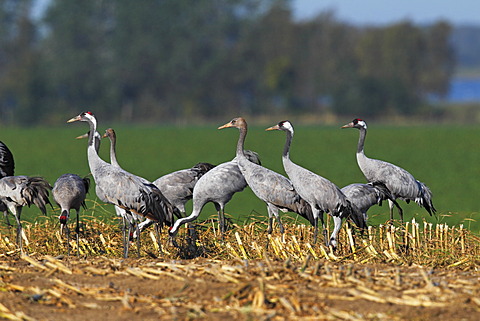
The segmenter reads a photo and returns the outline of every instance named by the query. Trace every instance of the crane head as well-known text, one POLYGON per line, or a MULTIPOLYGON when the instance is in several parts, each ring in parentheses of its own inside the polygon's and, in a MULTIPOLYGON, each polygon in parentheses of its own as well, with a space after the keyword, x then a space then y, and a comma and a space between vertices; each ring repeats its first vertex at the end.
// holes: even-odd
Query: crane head
POLYGON ((109 137, 111 140, 111 138, 115 139, 116 138, 116 134, 114 130, 111 128, 109 128, 105 130, 105 134, 101 137, 104 138, 109 137))
POLYGON ((294 131, 293 126, 290 121, 287 120, 279 122, 277 125, 265 129, 266 131, 275 130, 279 130, 288 131, 292 133, 292 135, 294 131))
POLYGON ((354 128, 361 129, 359 128, 367 129, 367 125, 365 121, 359 118, 356 118, 349 123, 341 127, 342 129, 345 128, 354 128))
POLYGON ((69 123, 77 121, 87 121, 87 119, 94 119, 95 117, 92 112, 88 111, 86 112, 84 112, 68 120, 67 123, 69 123))
POLYGON ((244 118, 240 117, 238 117, 231 120, 231 121, 217 128, 218 129, 222 129, 232 127, 239 128, 237 129, 245 128, 245 129, 247 128, 247 124, 244 118))

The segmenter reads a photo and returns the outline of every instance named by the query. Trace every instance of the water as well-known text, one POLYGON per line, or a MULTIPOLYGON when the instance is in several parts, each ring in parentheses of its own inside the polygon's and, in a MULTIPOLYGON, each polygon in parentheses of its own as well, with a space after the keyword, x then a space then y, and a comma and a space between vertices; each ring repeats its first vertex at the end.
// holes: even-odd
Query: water
POLYGON ((446 99, 449 102, 457 103, 480 102, 480 78, 453 78, 450 87, 449 93, 446 99))

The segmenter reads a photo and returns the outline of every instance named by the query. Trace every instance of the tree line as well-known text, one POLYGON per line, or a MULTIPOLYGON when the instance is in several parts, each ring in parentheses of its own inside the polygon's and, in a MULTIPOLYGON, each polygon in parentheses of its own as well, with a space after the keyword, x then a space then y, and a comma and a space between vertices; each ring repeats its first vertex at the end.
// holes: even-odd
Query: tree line
POLYGON ((88 0, 76 1, 52 0, 40 18, 35 16, 33 0, 0 0, 0 122, 29 125, 36 122, 55 123, 83 109, 92 109, 100 118, 121 121, 140 121, 167 122, 179 120, 223 118, 241 114, 258 115, 331 112, 337 114, 355 114, 373 117, 380 114, 415 114, 425 108, 427 97, 446 95, 454 64, 454 56, 449 41, 452 26, 441 21, 428 26, 418 26, 409 21, 403 21, 389 26, 360 28, 338 20, 333 12, 325 12, 307 21, 293 20, 290 0, 88 0))

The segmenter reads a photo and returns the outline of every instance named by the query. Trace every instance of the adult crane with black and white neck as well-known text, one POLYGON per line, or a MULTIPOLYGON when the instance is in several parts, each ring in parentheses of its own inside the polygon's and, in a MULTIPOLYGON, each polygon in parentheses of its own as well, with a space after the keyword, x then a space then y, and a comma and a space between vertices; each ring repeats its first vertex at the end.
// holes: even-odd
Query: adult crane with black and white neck
POLYGON ((150 182, 109 163, 101 159, 96 151, 95 144, 94 134, 97 130, 97 121, 94 115, 90 112, 84 112, 70 119, 68 122, 80 121, 87 122, 90 128, 87 152, 89 166, 96 185, 96 195, 103 201, 117 206, 127 211, 153 220, 162 225, 166 225, 171 226, 173 222, 173 207, 165 198, 158 188, 150 182))
POLYGON ((335 249, 337 245, 337 236, 342 224, 342 219, 351 218, 359 228, 366 228, 365 220, 359 210, 352 206, 350 202, 347 198, 336 185, 327 179, 291 161, 290 156, 290 147, 294 133, 293 125, 288 121, 281 121, 276 125, 268 128, 265 130, 283 130, 286 134, 286 140, 283 151, 282 160, 285 170, 293 185, 302 198, 306 200, 312 208, 315 222, 314 241, 316 241, 318 230, 318 219, 321 220, 325 237, 325 230, 323 215, 324 211, 333 217, 334 227, 329 240, 325 239, 326 244, 331 246, 335 249))
MULTIPOLYGON (((364 154, 364 147, 367 130, 367 123, 361 119, 357 118, 340 128, 356 128, 360 131, 356 155, 358 165, 368 182, 373 183, 382 183, 388 188, 394 200, 399 199, 404 200, 408 203, 413 200, 420 206, 425 208, 430 215, 435 214, 436 210, 432 202, 432 191, 423 183, 414 178, 414 176, 404 169, 393 164, 380 160, 369 158, 364 154)), ((393 210, 394 202, 389 199, 390 215, 390 219, 393 220, 393 210)), ((401 221, 403 222, 403 212, 400 206, 396 205, 398 209, 401 221)))

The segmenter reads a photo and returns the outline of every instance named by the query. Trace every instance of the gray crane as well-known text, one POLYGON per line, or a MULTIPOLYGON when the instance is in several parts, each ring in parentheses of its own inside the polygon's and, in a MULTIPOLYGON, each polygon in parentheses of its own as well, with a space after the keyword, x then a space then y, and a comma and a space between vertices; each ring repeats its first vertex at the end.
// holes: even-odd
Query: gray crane
MULTIPOLYGON (((0 141, 0 178, 8 176, 14 176, 14 168, 15 168, 13 155, 9 149, 4 143, 0 141)), ((11 225, 8 218, 8 210, 7 205, 0 201, 0 209, 4 214, 5 219, 8 226, 10 227, 11 225)))
POLYGON ((334 228, 331 234, 329 241, 325 238, 326 244, 331 246, 335 249, 337 245, 337 236, 342 224, 342 219, 350 217, 360 229, 366 227, 366 223, 360 211, 351 205, 349 201, 346 197, 336 185, 327 179, 306 169, 291 161, 290 156, 290 146, 293 139, 294 131, 293 125, 288 121, 281 121, 276 125, 268 128, 265 130, 283 130, 286 134, 286 140, 283 151, 282 160, 284 168, 293 185, 301 197, 307 201, 313 210, 313 216, 315 220, 314 242, 316 242, 318 231, 318 219, 320 218, 325 236, 325 230, 323 214, 325 212, 332 216, 334 223, 334 228))
POLYGON ((363 215, 365 222, 368 220, 367 212, 369 208, 375 205, 382 205, 383 200, 391 200, 397 207, 398 204, 393 197, 388 189, 384 184, 380 183, 370 183, 366 184, 360 183, 356 183, 345 186, 341 190, 350 202, 360 210, 363 215))
POLYGON ((70 255, 70 244, 69 246, 70 232, 68 226, 68 221, 71 209, 75 209, 77 215, 76 218, 76 229, 77 255, 79 255, 79 212, 81 207, 86 208, 85 199, 89 189, 90 183, 90 179, 86 177, 82 178, 75 174, 66 173, 60 176, 54 184, 52 194, 55 201, 61 209, 61 214, 59 218, 61 226, 61 233, 66 232, 67 238, 68 255, 70 255))
POLYGON ((97 129, 97 121, 94 115, 90 112, 84 112, 70 119, 68 122, 80 121, 87 122, 90 128, 87 152, 89 166, 96 184, 96 195, 103 201, 117 206, 127 211, 153 220, 162 225, 165 224, 171 226, 173 222, 173 207, 163 195, 157 187, 151 183, 116 166, 109 164, 100 158, 95 148, 95 143, 94 134, 97 129))
POLYGON ((40 177, 18 176, 8 176, 0 179, 0 199, 15 217, 17 224, 17 243, 23 255, 23 244, 22 240, 23 234, 23 228, 20 220, 22 209, 25 206, 35 205, 40 209, 43 214, 46 214, 46 204, 52 205, 49 200, 49 192, 52 188, 46 180, 40 177))
MULTIPOLYGON (((368 182, 374 183, 382 183, 387 187, 393 197, 393 200, 399 199, 404 200, 408 203, 413 200, 420 206, 425 208, 430 215, 435 214, 436 210, 432 202, 432 193, 428 187, 423 183, 417 180, 408 172, 404 169, 390 163, 383 161, 366 157, 364 151, 364 147, 367 130, 367 125, 364 120, 357 118, 340 128, 357 128, 360 132, 356 155, 358 165, 363 173, 368 182)), ((392 200, 389 200, 390 214, 390 220, 393 220, 393 210, 394 204, 392 200)), ((396 204, 398 209, 401 221, 403 222, 403 210, 396 204)))
POLYGON ((218 128, 220 129, 232 127, 239 129, 240 135, 237 143, 236 154, 238 166, 247 183, 257 197, 266 203, 269 219, 268 233, 272 232, 273 217, 275 217, 279 225, 281 234, 283 235, 284 229, 278 210, 295 212, 308 220, 313 224, 314 220, 312 213, 312 209, 306 201, 299 195, 289 179, 275 172, 260 165, 250 162, 245 155, 244 150, 244 144, 248 129, 245 119, 239 117, 233 119, 228 123, 218 128))
MULTIPOLYGON (((162 192, 164 195, 177 210, 176 213, 179 219, 185 217, 185 205, 193 196, 193 191, 195 186, 201 177, 215 166, 209 163, 198 163, 190 168, 176 171, 162 176, 153 182, 162 192)), ((155 222, 147 219, 139 224, 139 233, 155 222)), ((134 238, 138 235, 134 234, 134 238)))
MULTIPOLYGON (((196 181, 193 176, 198 175, 212 165, 205 163, 199 163, 190 170, 178 171, 171 174, 169 181, 173 182, 168 186, 166 186, 162 189, 158 183, 158 179, 153 183, 162 193, 165 197, 174 207, 173 212, 177 217, 181 217, 181 211, 184 211, 184 206, 188 198, 188 194, 191 194, 187 187, 179 186, 183 183, 192 185, 192 180, 194 185, 196 181), (190 176, 185 172, 190 171, 190 176)), ((140 222, 141 217, 124 210, 117 206, 114 207, 118 216, 122 217, 123 225, 122 229, 124 238, 124 245, 128 254, 129 240, 132 238, 137 240, 137 246, 140 250, 140 232, 156 222, 147 218, 140 222), (128 232, 125 228, 128 223, 128 232)), ((102 138, 108 137, 110 141, 110 156, 111 164, 119 168, 121 168, 116 156, 116 145, 117 137, 113 128, 107 128, 102 138)), ((145 179, 140 177, 143 181, 150 183, 145 179)))
MULTIPOLYGON (((213 202, 217 211, 219 226, 222 234, 226 228, 224 217, 224 210, 225 206, 232 198, 235 193, 243 191, 247 185, 247 183, 240 170, 237 163, 237 156, 233 160, 218 165, 203 175, 196 184, 193 189, 193 209, 191 214, 187 217, 177 220, 169 231, 172 240, 178 232, 179 227, 184 224, 191 222, 198 218, 204 206, 209 202, 213 202)), ((256 164, 261 165, 261 163, 257 153, 247 150, 244 153, 248 160, 256 164)))
POLYGON ((207 163, 198 163, 191 168, 177 171, 164 175, 153 182, 162 192, 165 196, 179 211, 182 217, 185 215, 185 205, 188 200, 192 199, 194 186, 202 176, 214 167, 214 165, 207 163))
MULTIPOLYGON (((129 249, 131 236, 135 231, 138 235, 139 223, 142 219, 142 217, 128 211, 118 206, 115 206, 116 215, 122 218, 122 228, 124 251, 124 257, 127 257, 129 249), (128 229, 126 228, 128 224, 128 229)), ((105 134, 102 136, 103 138, 108 137, 110 141, 110 163, 114 166, 118 168, 123 169, 118 162, 116 155, 116 134, 113 128, 109 128, 105 130, 105 134)), ((137 241, 137 248, 140 252, 140 239, 138 236, 137 241)), ((140 177, 144 182, 149 183, 146 179, 140 177)), ((145 219, 153 224, 154 220, 145 219)))
MULTIPOLYGON (((125 210, 117 206, 114 206, 116 215, 122 219, 122 240, 124 248, 124 256, 128 255, 129 241, 129 233, 134 229, 136 221, 139 220, 139 216, 125 210), (126 228, 128 223, 129 229, 126 228)), ((110 152, 111 164, 120 168, 121 168, 116 159, 116 155, 115 151, 116 145, 116 141, 115 136, 113 141, 111 139, 110 152)), ((102 136, 96 131, 94 134, 95 149, 98 155, 101 140, 103 136, 104 137, 108 137, 106 134, 102 136)), ((81 135, 75 138, 80 139, 89 138, 89 132, 88 131, 87 134, 81 135)), ((115 134, 113 129, 107 129, 106 132, 112 131, 114 136, 115 134)))

